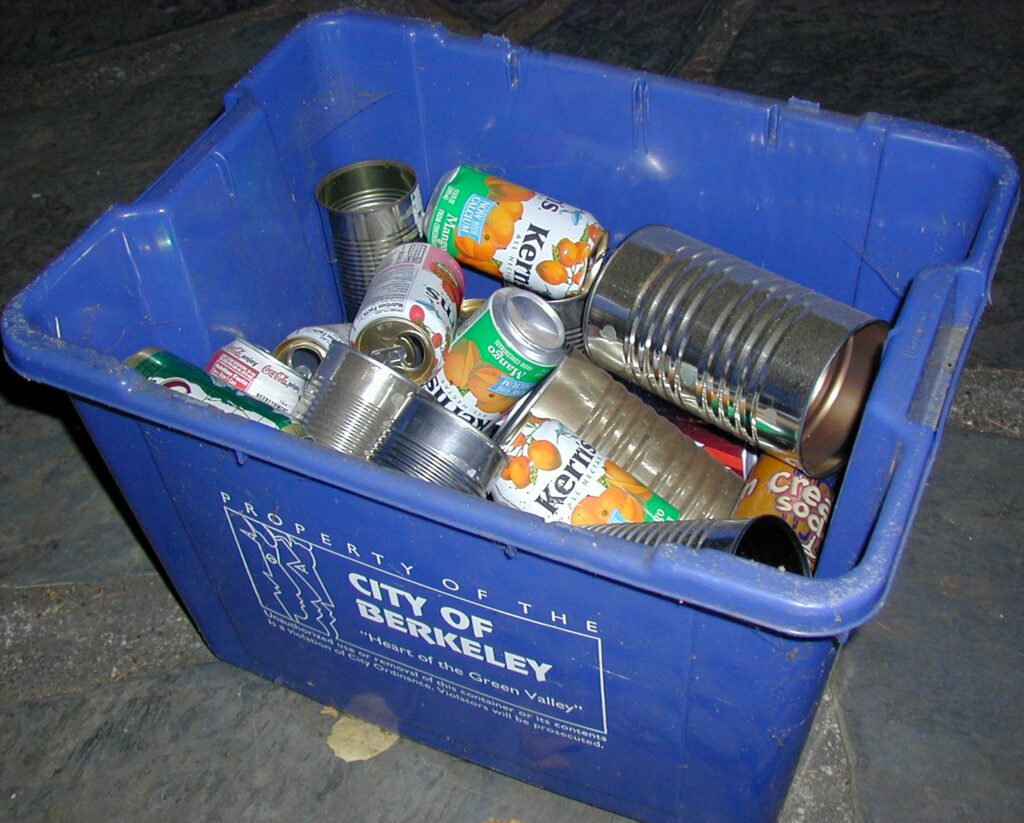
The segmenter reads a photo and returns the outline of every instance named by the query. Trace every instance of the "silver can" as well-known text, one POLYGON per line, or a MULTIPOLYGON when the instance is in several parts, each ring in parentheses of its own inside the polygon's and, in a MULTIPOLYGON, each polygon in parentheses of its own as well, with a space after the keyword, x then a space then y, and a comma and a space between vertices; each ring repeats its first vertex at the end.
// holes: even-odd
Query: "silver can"
POLYGON ((280 361, 268 351, 241 338, 237 338, 214 352, 206 366, 206 372, 230 386, 260 400, 276 410, 292 416, 306 384, 306 378, 298 372, 280 361))
POLYGON ((342 342, 335 342, 331 346, 326 357, 306 388, 295 411, 295 416, 303 425, 306 434, 316 442, 340 452, 369 460, 402 408, 417 391, 416 385, 379 362, 342 342))
POLYGON ((273 355, 307 378, 311 377, 326 356, 331 345, 335 342, 349 343, 351 335, 351 323, 338 323, 303 327, 292 331, 274 350, 273 355))
POLYGON ((725 552, 800 575, 810 576, 810 569, 794 530, 782 519, 773 515, 762 515, 754 518, 664 522, 624 523, 592 526, 587 529, 603 534, 667 550, 669 546, 679 546, 693 549, 725 552))
POLYGON ((395 369, 416 383, 424 383, 440 368, 451 344, 465 290, 465 280, 460 265, 443 250, 425 243, 416 242, 398 246, 385 256, 352 323, 352 343, 354 347, 395 369))
POLYGON ((590 291, 584 318, 585 351, 601 367, 643 387, 816 477, 832 472, 845 461, 878 364, 888 328, 886 323, 667 227, 655 225, 642 228, 626 239, 601 269, 590 291))
POLYGON ((427 395, 418 393, 404 406, 371 456, 372 462, 398 470, 422 480, 479 497, 484 497, 492 481, 505 467, 505 455, 496 443, 473 426, 437 404, 427 395))
POLYGON ((413 169, 403 163, 391 160, 368 160, 347 165, 328 174, 317 186, 316 198, 326 214, 328 239, 342 300, 349 318, 353 317, 361 305, 370 282, 384 256, 396 246, 419 239, 423 208, 417 177, 413 169))
POLYGON ((742 480, 608 374, 578 353, 573 353, 523 402, 536 417, 559 420, 679 510, 679 520, 729 517, 741 492, 742 480))

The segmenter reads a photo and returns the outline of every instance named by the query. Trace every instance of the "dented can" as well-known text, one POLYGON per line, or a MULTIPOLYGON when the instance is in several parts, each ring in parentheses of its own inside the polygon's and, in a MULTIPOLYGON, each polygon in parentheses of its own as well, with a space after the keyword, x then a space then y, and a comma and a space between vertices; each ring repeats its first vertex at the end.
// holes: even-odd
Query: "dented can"
POLYGON ((465 279, 460 266, 447 252, 424 243, 400 245, 385 256, 352 323, 351 339, 355 348, 389 366, 416 383, 424 383, 440 368, 451 344, 465 290, 465 279))
POLYGON ((462 165, 446 173, 435 188, 424 217, 424 234, 427 241, 447 251, 465 265, 501 279, 508 285, 532 290, 550 299, 568 297, 586 292, 601 263, 608 245, 608 233, 589 212, 474 168, 462 165))
POLYGON ((241 417, 300 436, 304 433, 302 426, 286 415, 277 411, 265 403, 217 380, 202 369, 170 352, 153 347, 148 347, 127 358, 126 363, 148 380, 180 394, 233 415, 241 417))
POLYGON ((241 338, 236 339, 217 350, 211 357, 206 366, 206 371, 226 384, 265 403, 284 414, 292 414, 305 387, 306 378, 298 372, 280 361, 270 352, 241 338))
POLYGON ((425 384, 424 389, 440 404, 480 429, 485 429, 505 416, 518 399, 529 392, 565 359, 567 354, 562 323, 546 302, 534 293, 520 289, 502 288, 491 294, 487 302, 458 330, 442 369, 425 384))
POLYGON ((524 401, 499 430, 496 439, 507 457, 505 468, 489 488, 495 501, 543 518, 546 522, 561 522, 579 526, 616 523, 678 520, 679 511, 560 421, 537 417, 531 413, 528 403, 524 401))
POLYGON ((303 327, 292 331, 274 350, 273 355, 307 379, 311 377, 327 355, 331 345, 335 342, 349 343, 351 335, 351 323, 338 323, 303 327))
POLYGON ((811 571, 815 570, 829 520, 834 506, 837 482, 837 475, 814 479, 803 472, 769 455, 762 455, 757 461, 744 486, 733 512, 733 517, 742 518, 769 514, 779 516, 790 525, 801 545, 811 571))

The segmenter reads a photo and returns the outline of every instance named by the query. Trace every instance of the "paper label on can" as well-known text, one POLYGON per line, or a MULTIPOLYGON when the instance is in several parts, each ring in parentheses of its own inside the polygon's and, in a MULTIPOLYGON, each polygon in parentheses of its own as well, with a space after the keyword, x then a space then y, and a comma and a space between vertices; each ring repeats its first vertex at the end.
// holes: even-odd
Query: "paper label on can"
POLYGON ((285 342, 297 338, 305 338, 316 342, 328 350, 333 342, 340 342, 349 343, 351 336, 351 323, 339 323, 337 324, 309 326, 294 330, 286 337, 285 342))
POLYGON ((777 515, 788 523, 797 535, 812 571, 816 566, 824 536, 834 503, 834 478, 812 479, 800 470, 767 455, 762 455, 744 486, 734 510, 735 517, 751 517, 767 514, 777 515))
POLYGON ((504 280, 507 285, 526 288, 552 299, 572 296, 579 293, 594 247, 604 231, 592 214, 558 200, 470 167, 460 166, 452 178, 442 189, 431 214, 427 215, 424 235, 430 243, 446 250, 463 264, 504 280))
POLYGON ((426 383, 424 388, 439 403, 481 430, 502 418, 520 397, 528 393, 552 371, 553 366, 538 364, 519 354, 498 331, 489 310, 483 309, 461 328, 444 362, 443 368, 426 383))
POLYGON ((362 331, 379 320, 393 318, 408 320, 425 330, 434 354, 434 362, 439 367, 448 352, 465 290, 465 278, 459 266, 444 250, 422 243, 409 243, 395 248, 385 258, 370 284, 362 304, 352 324, 351 339, 356 340, 362 331))
POLYGON ((610 523, 678 520, 679 511, 559 421, 531 416, 505 448, 508 459, 506 467, 489 489, 494 500, 541 517, 550 522, 563 522, 581 526, 610 523))

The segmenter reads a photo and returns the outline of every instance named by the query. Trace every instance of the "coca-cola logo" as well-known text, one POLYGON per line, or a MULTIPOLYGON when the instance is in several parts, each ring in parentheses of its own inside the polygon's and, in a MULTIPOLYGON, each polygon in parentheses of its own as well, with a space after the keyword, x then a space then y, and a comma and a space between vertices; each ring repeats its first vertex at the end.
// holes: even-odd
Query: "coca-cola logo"
POLYGON ((277 369, 270 365, 265 365, 260 372, 286 388, 297 388, 295 384, 284 371, 277 369))

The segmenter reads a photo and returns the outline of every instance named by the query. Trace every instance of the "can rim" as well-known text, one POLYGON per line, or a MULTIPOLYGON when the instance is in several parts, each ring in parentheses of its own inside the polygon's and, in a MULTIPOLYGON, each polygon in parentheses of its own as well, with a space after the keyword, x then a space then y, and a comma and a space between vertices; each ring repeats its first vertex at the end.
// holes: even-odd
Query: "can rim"
POLYGON ((414 194, 419 184, 415 169, 400 161, 383 159, 372 159, 354 162, 331 171, 321 179, 316 188, 315 194, 317 202, 331 212, 356 213, 382 209, 389 209, 397 202, 414 194), (339 198, 331 196, 335 187, 340 187, 346 178, 358 178, 374 171, 380 175, 397 175, 398 185, 375 187, 364 186, 355 189, 339 198))

